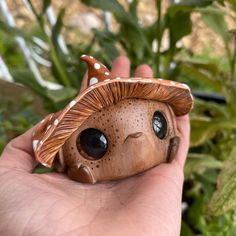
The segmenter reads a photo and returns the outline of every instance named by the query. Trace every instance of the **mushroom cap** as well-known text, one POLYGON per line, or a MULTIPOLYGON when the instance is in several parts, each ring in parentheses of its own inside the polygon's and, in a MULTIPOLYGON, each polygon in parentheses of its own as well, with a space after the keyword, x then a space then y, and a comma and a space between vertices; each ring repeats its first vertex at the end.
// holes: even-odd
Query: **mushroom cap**
MULTIPOLYGON (((169 104, 173 110, 176 116, 184 115, 190 112, 193 106, 193 99, 189 87, 185 84, 167 80, 152 78, 139 78, 141 77, 129 78, 112 77, 104 79, 103 78, 96 83, 91 85, 80 94, 63 109, 55 114, 51 114, 46 117, 37 128, 34 136, 33 137, 33 145, 35 153, 35 158, 42 164, 48 167, 51 167, 56 154, 57 154, 61 147, 74 131, 76 131, 85 120, 94 113, 104 108, 118 103, 119 101, 130 98, 149 99, 169 104)), ((101 78, 98 75, 97 78, 101 78)))

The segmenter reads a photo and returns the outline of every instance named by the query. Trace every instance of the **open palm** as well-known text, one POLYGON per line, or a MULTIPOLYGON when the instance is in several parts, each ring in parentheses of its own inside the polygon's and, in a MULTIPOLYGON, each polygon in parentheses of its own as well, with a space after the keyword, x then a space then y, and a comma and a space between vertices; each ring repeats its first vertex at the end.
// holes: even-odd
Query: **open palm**
MULTIPOLYGON (((179 235, 181 220, 181 202, 183 179, 183 167, 187 155, 189 140, 189 123, 188 116, 177 117, 177 126, 181 135, 180 147, 176 156, 171 163, 162 164, 142 174, 119 181, 92 185, 81 184, 68 179, 65 175, 56 173, 40 174, 32 174, 35 164, 31 142, 31 138, 34 128, 13 140, 7 145, 0 159, 0 235, 8 236, 21 235, 115 235, 179 235)), ((113 73, 124 77, 129 76, 129 60, 125 57, 119 57, 114 61, 112 69, 113 73)), ((152 70, 146 65, 141 65, 136 70, 136 76, 152 77, 152 70)))

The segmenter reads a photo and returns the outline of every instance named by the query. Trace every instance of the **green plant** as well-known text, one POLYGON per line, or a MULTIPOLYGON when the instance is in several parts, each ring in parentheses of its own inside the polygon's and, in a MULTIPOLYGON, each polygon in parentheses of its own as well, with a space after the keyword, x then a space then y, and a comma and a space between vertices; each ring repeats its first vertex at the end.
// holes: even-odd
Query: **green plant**
POLYGON ((134 68, 143 63, 147 63, 152 67, 155 76, 175 80, 178 76, 178 70, 176 67, 176 61, 175 56, 181 52, 185 48, 178 47, 177 42, 187 35, 191 33, 192 27, 191 14, 196 7, 205 7, 211 4, 214 1, 183 1, 178 4, 170 4, 166 12, 162 14, 162 1, 160 0, 155 1, 156 3, 157 18, 155 22, 150 25, 144 26, 140 23, 137 13, 138 0, 135 0, 130 3, 127 12, 118 1, 114 0, 109 1, 109 5, 106 0, 95 1, 97 0, 82 0, 86 5, 106 11, 111 12, 119 25, 119 31, 116 33, 109 31, 106 27, 103 31, 94 30, 94 40, 100 47, 100 51, 105 52, 106 56, 105 60, 111 61, 114 57, 114 52, 118 51, 118 46, 121 46, 126 52, 128 57, 132 59, 132 67, 134 68), (163 51, 161 50, 161 46, 164 40, 164 33, 168 31, 169 37, 168 41, 169 47, 163 51), (153 44, 157 44, 157 48, 153 51, 153 44))
MULTIPOLYGON (((111 12, 119 27, 118 33, 105 28, 101 30, 94 29, 92 39, 85 43, 80 43, 79 46, 67 45, 69 50, 67 54, 61 49, 57 39, 63 27, 63 20, 64 10, 62 9, 58 15, 56 24, 50 28, 52 33, 49 37, 44 26, 49 25, 45 16, 46 9, 50 5, 50 1, 44 1, 41 11, 36 11, 31 1, 27 0, 36 19, 37 36, 47 43, 48 50, 42 48, 40 56, 44 57, 53 64, 44 74, 51 81, 56 82, 64 86, 59 90, 50 90, 38 84, 33 75, 28 69, 16 69, 10 68, 14 78, 32 89, 44 99, 48 110, 54 111, 64 106, 77 93, 84 70, 83 64, 78 59, 81 54, 93 54, 109 66, 112 60, 118 55, 120 46, 132 61, 132 70, 141 63, 147 63, 152 67, 155 76, 189 83, 195 92, 199 87, 201 91, 218 93, 225 98, 225 104, 219 104, 212 102, 205 102, 199 99, 195 99, 195 108, 191 115, 191 124, 192 128, 190 152, 185 170, 186 182, 185 181, 183 200, 188 206, 183 214, 182 235, 235 235, 236 223, 234 209, 236 202, 235 193, 236 189, 235 172, 236 118, 236 83, 235 72, 236 50, 235 44, 236 40, 236 29, 230 29, 225 20, 226 15, 236 21, 236 3, 232 0, 225 1, 203 0, 183 0, 176 4, 170 4, 164 13, 162 7, 163 1, 155 0, 157 16, 155 22, 150 25, 145 26, 139 23, 137 8, 139 1, 133 0, 129 5, 127 10, 116 0, 81 0, 88 6, 111 12), (194 13, 199 13, 207 26, 222 40, 225 49, 222 57, 207 53, 199 55, 192 52, 183 46, 177 46, 179 41, 184 37, 192 33, 194 23, 191 17, 194 13), (170 35, 167 49, 162 50, 161 46, 166 32, 170 35), (153 51, 153 44, 157 44, 157 48, 153 51)), ((19 29, 8 27, 1 21, 0 33, 6 32, 14 36, 21 34, 32 48, 39 47, 32 39, 31 32, 23 32, 19 29)))
MULTIPOLYGON (((111 11, 120 26, 118 33, 112 33, 106 30, 102 31, 95 30, 94 33, 99 44, 103 47, 105 38, 112 34, 114 41, 110 43, 116 48, 117 42, 121 44, 132 61, 134 67, 142 63, 147 63, 151 65, 156 76, 174 80, 184 80, 193 84, 193 89, 201 87, 203 91, 209 91, 219 93, 225 97, 227 103, 222 105, 211 102, 195 101, 195 108, 191 116, 192 133, 191 138, 191 147, 186 169, 186 179, 185 198, 189 205, 189 213, 185 218, 188 222, 189 232, 207 232, 216 233, 222 219, 231 219, 233 223, 225 225, 225 230, 235 227, 231 212, 225 217, 212 217, 221 215, 234 208, 236 200, 234 196, 235 184, 231 179, 230 171, 234 172, 232 148, 236 145, 235 132, 236 124, 235 101, 236 97, 235 84, 235 62, 236 58, 235 39, 235 30, 229 30, 224 18, 229 12, 225 7, 226 1, 182 1, 178 4, 173 4, 169 6, 165 14, 162 14, 161 1, 156 1, 157 13, 157 20, 150 26, 140 26, 137 16, 137 8, 138 1, 133 1, 129 6, 128 12, 115 0, 106 5, 104 1, 82 0, 86 4, 107 11, 111 11), (200 13, 203 20, 221 39, 225 47, 224 57, 213 58, 209 55, 204 57, 190 53, 187 49, 177 47, 177 42, 192 31, 191 13, 200 13), (163 34, 166 29, 169 33, 169 46, 165 51, 161 51, 160 46, 163 39, 163 34), (158 47, 157 52, 153 52, 151 46, 154 40, 158 40, 158 47), (218 190, 214 191, 217 178, 219 183, 218 190), (198 208, 199 215, 190 213, 198 208), (220 180, 226 178, 227 185, 220 180), (198 219, 202 224, 194 224, 198 219), (188 184, 194 185, 189 188, 188 184)), ((230 6, 233 13, 229 16, 235 19, 235 3, 230 2, 230 6)))
MULTIPOLYGON (((85 53, 90 54, 90 45, 78 44, 80 45, 68 45, 68 52, 63 51, 59 44, 58 40, 63 24, 63 19, 65 10, 61 9, 57 17, 56 23, 53 26, 48 23, 45 13, 51 1, 44 1, 40 10, 36 9, 30 0, 27 2, 35 18, 35 23, 32 28, 23 30, 18 28, 9 26, 0 18, 0 34, 4 32, 13 37, 21 36, 24 39, 32 52, 48 61, 50 65, 49 67, 45 66, 41 66, 41 72, 47 79, 46 81, 54 82, 61 85, 61 89, 57 89, 53 90, 41 85, 37 80, 35 75, 30 69, 25 66, 25 63, 21 63, 21 66, 15 66, 9 63, 9 68, 14 80, 23 84, 33 90, 36 94, 40 95, 45 102, 46 109, 50 111, 56 111, 64 106, 77 94, 80 87, 81 79, 85 71, 85 66, 83 63, 79 63, 79 58, 82 51, 85 53), (33 39, 36 37, 44 43, 40 44, 33 39), (48 29, 50 29, 50 33, 48 33, 48 29)), ((7 63, 11 58, 9 54, 5 56, 7 63)), ((3 41, 4 49, 6 45, 3 41)))
POLYGON ((16 104, 13 102, 9 100, 5 99, 6 100, 1 100, 0 111, 0 155, 3 150, 4 147, 8 141, 17 136, 21 134, 27 130, 32 127, 32 125, 40 121, 40 116, 35 113, 32 108, 32 98, 33 97, 28 94, 23 94, 22 96, 18 97, 18 103, 16 104))
MULTIPOLYGON (((235 90, 235 61, 236 57, 235 46, 235 35, 234 30, 230 30, 225 22, 224 16, 229 13, 219 5, 214 5, 203 9, 197 10, 202 14, 204 22, 221 38, 225 48, 224 57, 207 58, 204 62, 196 60, 194 57, 185 61, 181 66, 182 72, 190 77, 201 79, 213 91, 223 95, 225 98, 225 104, 205 103, 201 101, 196 101, 196 107, 192 115, 191 123, 192 125, 192 134, 191 138, 192 148, 189 150, 194 154, 190 154, 186 169, 188 173, 193 172, 187 176, 185 198, 191 205, 185 219, 188 223, 195 231, 200 232, 204 235, 234 235, 236 229, 234 208, 236 200, 235 197, 235 184, 234 173, 235 151, 236 142, 235 137, 236 132, 235 107, 235 101, 236 97, 235 90), (194 217, 194 211, 198 209, 197 213, 194 217)), ((230 17, 235 17, 235 2, 230 5, 233 15, 230 17)))

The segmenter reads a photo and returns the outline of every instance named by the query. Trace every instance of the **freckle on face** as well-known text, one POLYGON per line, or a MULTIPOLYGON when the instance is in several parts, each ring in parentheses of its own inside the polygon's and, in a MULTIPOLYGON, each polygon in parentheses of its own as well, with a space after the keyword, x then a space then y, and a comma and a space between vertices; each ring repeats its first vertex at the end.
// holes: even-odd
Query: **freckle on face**
POLYGON ((117 104, 103 109, 95 113, 87 120, 84 123, 80 128, 80 130, 91 127, 99 130, 105 133, 105 135, 109 138, 108 142, 109 142, 112 153, 116 151, 116 147, 120 145, 125 139, 128 135, 137 132, 143 132, 149 135, 153 135, 152 127, 150 125, 152 118, 153 114, 158 107, 158 102, 146 100, 136 99, 128 99, 122 101, 117 104))

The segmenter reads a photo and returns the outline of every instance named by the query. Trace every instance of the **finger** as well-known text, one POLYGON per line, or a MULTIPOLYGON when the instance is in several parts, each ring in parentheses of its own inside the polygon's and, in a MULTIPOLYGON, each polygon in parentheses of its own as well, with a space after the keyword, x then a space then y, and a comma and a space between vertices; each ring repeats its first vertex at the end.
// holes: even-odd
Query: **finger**
POLYGON ((129 77, 130 75, 130 60, 125 56, 120 56, 118 57, 114 60, 112 64, 112 68, 111 71, 114 76, 125 77, 129 77))
POLYGON ((82 80, 81 85, 80 92, 78 93, 82 93, 87 87, 88 83, 88 72, 87 70, 82 80))
POLYGON ((189 147, 190 137, 190 126, 189 115, 183 115, 185 116, 177 117, 176 116, 177 126, 178 131, 179 129, 180 135, 180 142, 178 150, 176 156, 175 160, 179 163, 182 168, 183 168, 187 157, 189 147))
POLYGON ((28 172, 32 172, 37 163, 34 158, 34 153, 32 145, 32 135, 35 129, 35 127, 33 127, 25 133, 15 138, 8 143, 3 152, 1 157, 0 158, 0 166, 9 167, 14 169, 18 169, 23 170, 28 172))
POLYGON ((138 77, 153 77, 153 72, 151 68, 152 67, 147 66, 149 65, 143 64, 139 66, 138 66, 135 71, 135 76, 138 77))

